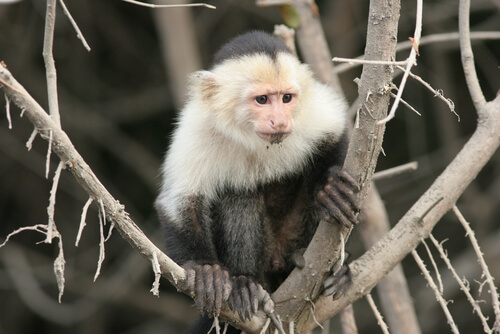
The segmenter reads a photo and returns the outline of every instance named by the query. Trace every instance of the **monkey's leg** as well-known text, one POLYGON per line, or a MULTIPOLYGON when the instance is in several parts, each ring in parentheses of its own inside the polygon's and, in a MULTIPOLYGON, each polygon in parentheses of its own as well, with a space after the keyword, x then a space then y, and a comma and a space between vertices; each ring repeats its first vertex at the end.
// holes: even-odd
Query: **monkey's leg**
POLYGON ((360 210, 357 198, 357 194, 359 191, 359 187, 356 181, 346 172, 336 167, 334 167, 329 170, 329 175, 326 184, 317 192, 316 201, 319 213, 321 218, 330 221, 333 219, 345 226, 350 227, 356 223, 356 215, 360 210))
POLYGON ((208 264, 202 265, 189 261, 182 266, 187 272, 189 286, 193 287, 195 292, 195 302, 198 310, 201 315, 206 315, 210 317, 219 315, 222 303, 228 299, 231 293, 232 285, 229 272, 217 264, 212 265, 208 264))

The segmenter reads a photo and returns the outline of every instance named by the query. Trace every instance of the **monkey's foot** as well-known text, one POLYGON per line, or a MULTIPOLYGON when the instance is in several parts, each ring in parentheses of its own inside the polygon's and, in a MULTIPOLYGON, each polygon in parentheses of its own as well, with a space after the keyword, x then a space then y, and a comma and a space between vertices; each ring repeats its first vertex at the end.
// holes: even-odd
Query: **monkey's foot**
POLYGON ((324 295, 328 296, 332 295, 333 301, 343 296, 348 289, 352 285, 352 280, 350 270, 347 264, 344 263, 341 267, 335 265, 331 276, 327 278, 324 282, 324 295))
POLYGON ((320 217, 325 220, 331 221, 333 219, 337 221, 346 227, 350 227, 357 223, 356 215, 360 210, 359 204, 357 199, 357 195, 359 191, 359 186, 356 180, 351 175, 336 166, 329 169, 329 175, 327 179, 327 183, 317 192, 316 201, 319 209, 320 217))
POLYGON ((251 319, 258 309, 259 303, 263 302, 262 305, 265 306, 265 301, 269 300, 272 302, 268 293, 257 283, 249 276, 239 275, 241 276, 235 276, 231 278, 232 282, 232 290, 228 300, 228 303, 232 311, 238 313, 243 322, 246 318, 251 319))
POLYGON ((272 321, 276 328, 281 333, 285 333, 281 323, 274 313, 274 302, 271 298, 270 294, 259 284, 254 281, 252 277, 240 275, 232 277, 233 286, 228 301, 231 310, 239 314, 241 320, 245 321, 247 317, 250 321, 253 315, 257 312, 259 305, 261 305, 262 309, 272 321))
POLYGON ((222 303, 228 299, 231 293, 232 286, 229 272, 217 264, 212 265, 208 264, 204 265, 200 265, 194 262, 190 261, 182 266, 186 270, 188 278, 188 286, 192 287, 194 291, 194 299, 198 310, 201 315, 206 315, 210 317, 219 315, 222 303))

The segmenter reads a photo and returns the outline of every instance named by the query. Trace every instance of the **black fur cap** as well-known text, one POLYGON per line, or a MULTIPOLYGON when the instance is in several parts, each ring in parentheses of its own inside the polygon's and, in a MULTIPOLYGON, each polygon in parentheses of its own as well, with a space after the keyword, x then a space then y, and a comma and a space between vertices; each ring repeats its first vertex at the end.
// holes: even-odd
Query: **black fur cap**
POLYGON ((290 50, 281 39, 262 31, 251 31, 240 35, 232 39, 222 46, 214 56, 212 67, 213 67, 225 61, 225 60, 238 58, 247 55, 256 54, 260 53, 269 55, 274 60, 279 52, 285 52, 291 54, 290 50))

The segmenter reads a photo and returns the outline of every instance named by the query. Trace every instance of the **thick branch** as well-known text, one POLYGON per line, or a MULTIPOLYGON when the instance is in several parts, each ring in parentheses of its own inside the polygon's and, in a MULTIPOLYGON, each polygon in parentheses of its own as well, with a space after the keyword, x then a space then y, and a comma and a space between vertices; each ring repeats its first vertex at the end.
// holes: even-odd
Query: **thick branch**
MULTIPOLYGON (((340 240, 337 236, 342 233, 346 241, 350 231, 340 229, 342 227, 321 222, 310 245, 304 255, 307 266, 303 269, 295 269, 273 296, 277 306, 278 313, 287 321, 298 319, 297 324, 297 331, 301 333, 316 325, 315 319, 311 315, 311 302, 317 298, 321 290, 321 285, 333 263, 339 258, 340 240)), ((381 65, 366 65, 361 78, 360 91, 360 100, 364 102, 359 111, 359 127, 353 131, 349 150, 344 168, 357 179, 362 187, 360 198, 365 197, 376 163, 380 149, 384 129, 384 125, 377 125, 377 121, 385 117, 389 101, 389 97, 385 89, 392 80, 390 67, 381 65)), ((399 1, 389 2, 376 0, 371 2, 367 46, 365 51, 366 59, 373 60, 390 60, 394 58, 396 44, 397 26, 399 15, 399 1)), ((315 307, 316 312, 320 311, 315 307)))
POLYGON ((441 218, 454 204, 466 188, 474 179, 500 145, 500 95, 493 101, 488 103, 479 112, 479 120, 478 127, 473 135, 464 147, 432 185, 384 238, 378 242, 362 256, 351 264, 351 270, 353 277, 353 288, 344 296, 333 303, 330 298, 320 297, 316 305, 316 318, 321 322, 337 313, 343 308, 366 294, 398 263, 419 244, 420 240, 427 237, 433 228, 441 218))

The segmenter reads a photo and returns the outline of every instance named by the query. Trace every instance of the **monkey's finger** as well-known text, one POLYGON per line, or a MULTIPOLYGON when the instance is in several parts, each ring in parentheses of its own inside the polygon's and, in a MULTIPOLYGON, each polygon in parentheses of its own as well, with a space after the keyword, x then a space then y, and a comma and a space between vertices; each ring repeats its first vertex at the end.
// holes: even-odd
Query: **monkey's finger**
POLYGON ((232 290, 232 286, 231 279, 229 275, 229 272, 225 270, 222 271, 223 287, 223 296, 224 300, 228 300, 232 290))
POLYGON ((349 185, 344 182, 336 182, 335 185, 337 189, 338 192, 342 198, 346 200, 352 211, 356 212, 360 212, 359 202, 357 198, 358 189, 352 189, 349 185))
POLYGON ((213 316, 215 312, 215 297, 214 280, 213 265, 203 265, 203 272, 205 289, 204 293, 205 297, 204 304, 206 311, 209 316, 213 316))
POLYGON ((340 170, 338 174, 340 178, 341 179, 351 187, 355 192, 359 192, 360 190, 359 184, 350 174, 343 170, 340 170))
POLYGON ((336 300, 343 296, 351 284, 351 282, 350 278, 346 275, 343 276, 338 278, 334 285, 325 291, 324 295, 327 296, 332 296, 333 300, 336 300))
POLYGON ((258 296, 258 287, 256 283, 252 280, 250 280, 248 286, 248 288, 250 296, 251 305, 252 309, 252 313, 255 314, 258 310, 259 299, 258 296))
POLYGON ((232 299, 232 310, 237 313, 242 321, 246 320, 245 319, 245 316, 244 311, 242 307, 242 296, 241 292, 240 281, 237 277, 233 277, 233 286, 231 295, 232 299))
POLYGON ((224 288, 223 275, 223 271, 219 265, 214 265, 213 268, 213 275, 214 297, 214 316, 219 316, 220 310, 221 309, 224 296, 224 288))
POLYGON ((251 318, 251 306, 250 295, 248 287, 246 283, 247 280, 246 277, 240 277, 239 280, 240 281, 239 288, 239 292, 241 296, 241 307, 240 305, 243 315, 242 321, 243 320, 244 322, 247 316, 250 320, 251 318))
POLYGON ((201 268, 197 270, 196 269, 196 273, 195 294, 195 301, 197 308, 198 312, 203 316, 205 312, 204 307, 205 309, 205 282, 201 268))
MULTIPOLYGON (((344 217, 345 216, 353 225, 356 219, 355 213, 356 209, 351 206, 351 205, 347 203, 342 195, 338 186, 342 185, 334 186, 328 183, 324 189, 328 196, 331 202, 327 204, 330 206, 334 206, 338 208, 344 217)), ((324 200, 328 201, 328 198, 324 200)), ((352 200, 356 201, 355 199, 352 200)))
POLYGON ((321 207, 326 210, 328 214, 323 213, 323 219, 327 219, 331 217, 337 220, 341 224, 350 229, 353 223, 349 220, 329 197, 325 191, 319 191, 317 195, 318 201, 321 207))

